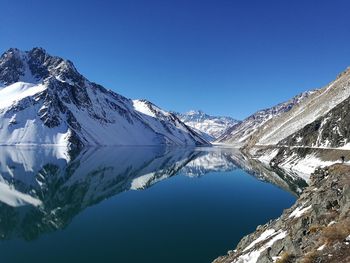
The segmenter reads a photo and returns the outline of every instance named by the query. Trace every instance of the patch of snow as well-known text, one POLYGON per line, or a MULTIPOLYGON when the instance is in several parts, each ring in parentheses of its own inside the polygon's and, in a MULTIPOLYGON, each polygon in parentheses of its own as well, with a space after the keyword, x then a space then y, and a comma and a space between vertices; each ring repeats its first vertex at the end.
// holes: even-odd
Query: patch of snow
POLYGON ((276 262, 283 257, 280 256, 272 256, 273 263, 274 262, 276 262))
POLYGON ((8 185, 2 182, 0 182, 0 202, 6 203, 8 205, 14 207, 24 206, 27 205, 39 206, 43 203, 41 201, 29 195, 20 192, 8 185))
POLYGON ((337 221, 332 221, 326 226, 331 226, 335 224, 336 222, 337 221))
POLYGON ((69 137, 71 133, 67 125, 63 123, 56 127, 50 128, 44 125, 37 113, 39 110, 40 105, 32 105, 12 115, 0 112, 0 117, 1 121, 0 126, 0 145, 48 145, 67 146, 69 137))
POLYGON ((149 173, 136 178, 132 181, 130 189, 133 190, 138 190, 144 188, 147 184, 153 178, 155 173, 149 173))
POLYGON ((320 246, 317 250, 318 251, 322 251, 326 246, 326 244, 324 244, 320 246))
POLYGON ((289 170, 295 173, 300 177, 306 181, 308 181, 310 176, 315 170, 317 168, 322 167, 329 166, 335 163, 337 163, 337 161, 324 161, 311 154, 310 155, 306 155, 304 158, 300 158, 300 157, 293 153, 292 155, 287 158, 285 158, 283 162, 279 164, 280 167, 287 171, 289 170))
POLYGON ((279 150, 277 149, 273 149, 275 150, 270 150, 265 153, 267 154, 264 154, 257 159, 263 163, 268 164, 269 164, 272 159, 276 156, 279 150))
POLYGON ((273 229, 268 229, 265 231, 255 240, 248 246, 242 251, 244 251, 248 250, 254 246, 258 243, 264 240, 265 240, 273 235, 276 231, 273 229))
POLYGON ((299 218, 301 216, 307 211, 312 208, 311 204, 310 206, 304 208, 298 207, 289 215, 289 218, 299 218))
POLYGON ((0 109, 6 108, 12 105, 16 102, 26 97, 32 96, 47 89, 46 85, 40 84, 38 85, 29 83, 21 82, 17 82, 13 84, 0 89, 0 109))
POLYGON ((346 143, 344 146, 338 148, 336 149, 350 150, 350 143, 346 143))
POLYGON ((256 263, 258 260, 261 253, 265 250, 270 247, 277 241, 285 238, 287 234, 287 232, 285 231, 278 231, 275 236, 271 238, 268 242, 261 246, 258 250, 254 250, 246 254, 244 254, 240 256, 234 261, 231 263, 256 263))
POLYGON ((240 256, 239 258, 232 262, 233 263, 256 263, 262 251, 258 250, 254 250, 254 251, 248 253, 240 256))
POLYGON ((135 109, 136 110, 144 114, 152 117, 156 117, 156 116, 150 109, 144 101, 140 100, 133 100, 133 105, 135 109))
POLYGON ((302 141, 303 137, 300 136, 296 138, 296 142, 298 143, 302 141))

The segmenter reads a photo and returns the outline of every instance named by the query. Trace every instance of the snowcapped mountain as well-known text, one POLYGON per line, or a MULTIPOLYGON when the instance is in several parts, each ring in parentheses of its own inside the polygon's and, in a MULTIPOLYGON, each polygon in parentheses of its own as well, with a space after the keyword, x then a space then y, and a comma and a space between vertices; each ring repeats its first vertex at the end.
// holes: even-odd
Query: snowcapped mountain
POLYGON ((30 51, 24 52, 17 49, 10 49, 0 57, 0 145, 11 145, 26 144, 72 146, 101 145, 157 145, 161 144, 184 145, 198 145, 207 144, 207 142, 172 114, 162 110, 150 103, 145 101, 135 102, 88 80, 77 71, 72 62, 50 55, 44 50, 40 48, 35 48, 30 51))
POLYGON ((179 118, 183 122, 187 125, 199 132, 209 141, 213 141, 222 135, 229 128, 241 122, 231 117, 219 116, 212 116, 207 114, 202 111, 196 111, 192 110, 183 114, 179 113, 175 113, 179 118))
POLYGON ((245 145, 250 137, 255 133, 258 132, 263 125, 272 119, 275 118, 285 112, 289 111, 294 107, 299 104, 312 94, 314 92, 304 92, 283 103, 281 103, 273 107, 261 110, 248 117, 244 120, 236 125, 229 128, 223 135, 216 140, 220 143, 225 143, 232 144, 239 147, 245 145))

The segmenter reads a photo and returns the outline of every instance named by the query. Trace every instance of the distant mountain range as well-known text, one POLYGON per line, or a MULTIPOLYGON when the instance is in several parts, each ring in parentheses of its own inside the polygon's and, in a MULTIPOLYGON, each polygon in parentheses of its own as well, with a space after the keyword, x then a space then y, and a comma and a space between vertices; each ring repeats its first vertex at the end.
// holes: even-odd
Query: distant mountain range
POLYGON ((43 48, 35 48, 29 51, 21 51, 17 49, 9 49, 0 58, 0 145, 57 145, 71 147, 106 145, 205 145, 209 143, 197 133, 182 122, 173 114, 164 110, 145 100, 133 101, 90 81, 79 73, 71 61, 49 55, 43 48))
POLYGON ((212 116, 207 114, 202 111, 198 110, 192 110, 184 114, 178 113, 174 113, 178 118, 188 126, 194 129, 202 135, 206 139, 210 141, 214 141, 224 134, 228 129, 235 125, 240 123, 240 121, 235 119, 231 117, 221 116, 212 116))

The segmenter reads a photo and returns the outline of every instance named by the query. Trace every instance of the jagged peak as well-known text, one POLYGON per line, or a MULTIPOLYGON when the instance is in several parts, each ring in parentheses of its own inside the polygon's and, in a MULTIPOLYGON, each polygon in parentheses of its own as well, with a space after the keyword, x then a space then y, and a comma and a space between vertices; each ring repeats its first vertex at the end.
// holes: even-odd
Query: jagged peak
POLYGON ((47 54, 46 50, 40 47, 35 47, 28 51, 24 51, 17 48, 10 48, 4 52, 1 56, 1 58, 5 58, 10 55, 22 55, 22 57, 26 54, 47 54))
POLYGON ((0 65, 1 65, 11 60, 11 59, 15 59, 17 60, 21 59, 22 56, 23 58, 24 52, 16 48, 9 48, 8 50, 3 53, 0 57, 0 65))
POLYGON ((17 54, 22 52, 24 51, 22 51, 17 48, 10 48, 2 54, 2 56, 10 54, 17 54))
POLYGON ((16 48, 11 48, 0 56, 0 80, 3 84, 8 85, 19 81, 23 81, 23 79, 31 79, 34 81, 42 81, 47 78, 51 77, 55 77, 64 81, 68 79, 75 82, 83 79, 83 76, 78 72, 73 63, 69 60, 64 59, 60 57, 50 55, 44 48, 36 47, 28 51, 22 51, 16 48), (28 78, 28 74, 32 76, 28 78))
POLYGON ((191 110, 187 112, 183 114, 179 113, 176 113, 177 115, 182 117, 185 118, 195 118, 212 119, 225 119, 235 121, 240 121, 234 118, 229 116, 213 115, 208 114, 202 110, 191 110))
POLYGON ((78 72, 72 61, 57 56, 53 56, 48 53, 44 48, 40 47, 34 47, 32 50, 24 52, 28 54, 29 58, 38 58, 45 59, 48 66, 50 66, 50 63, 51 61, 51 64, 55 64, 54 66, 57 68, 67 69, 72 70, 77 73, 79 73, 78 72), (48 62, 46 61, 51 60, 50 62, 48 62))
POLYGON ((38 53, 47 54, 47 52, 44 48, 40 47, 36 47, 32 48, 32 50, 26 52, 31 53, 38 53))

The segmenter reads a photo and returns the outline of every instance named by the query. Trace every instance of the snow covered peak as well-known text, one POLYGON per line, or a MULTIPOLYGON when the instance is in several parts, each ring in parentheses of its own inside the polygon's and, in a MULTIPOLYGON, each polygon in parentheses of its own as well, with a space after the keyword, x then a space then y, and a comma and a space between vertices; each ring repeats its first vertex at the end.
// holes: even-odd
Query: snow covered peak
POLYGON ((186 113, 184 114, 189 115, 207 115, 201 110, 191 110, 186 113))
POLYGON ((211 116, 200 110, 192 110, 184 114, 177 113, 173 113, 178 116, 179 119, 187 125, 198 131, 202 133, 202 135, 208 140, 212 141, 221 136, 226 130, 240 122, 232 117, 220 116, 211 116))
POLYGON ((196 121, 200 121, 204 119, 208 119, 212 117, 201 110, 191 110, 183 114, 177 114, 182 116, 180 117, 187 120, 185 121, 191 121, 189 120, 196 121))

